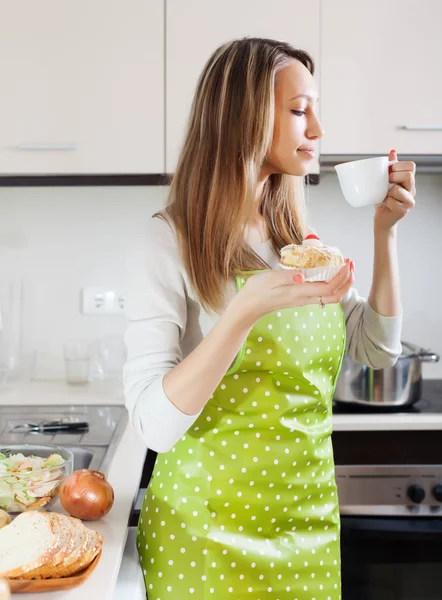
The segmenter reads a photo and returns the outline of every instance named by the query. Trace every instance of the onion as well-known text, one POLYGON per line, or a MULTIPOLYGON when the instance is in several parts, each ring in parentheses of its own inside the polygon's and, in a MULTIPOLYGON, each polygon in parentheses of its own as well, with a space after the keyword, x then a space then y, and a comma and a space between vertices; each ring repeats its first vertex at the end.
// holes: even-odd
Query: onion
POLYGON ((0 529, 5 526, 11 523, 12 520, 9 514, 5 511, 1 509, 0 510, 0 529))
POLYGON ((72 516, 84 520, 95 520, 101 518, 107 514, 112 507, 114 500, 114 492, 112 487, 106 479, 104 474, 98 471, 84 469, 73 472, 65 478, 60 487, 59 495, 61 504, 66 511, 72 516))

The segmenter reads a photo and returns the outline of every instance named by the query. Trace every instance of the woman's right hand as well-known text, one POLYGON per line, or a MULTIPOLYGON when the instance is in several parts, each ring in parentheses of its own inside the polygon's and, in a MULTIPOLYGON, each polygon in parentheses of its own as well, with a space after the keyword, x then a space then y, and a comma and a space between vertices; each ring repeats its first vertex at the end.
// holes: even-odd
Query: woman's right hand
POLYGON ((354 282, 354 262, 346 258, 346 263, 337 275, 328 282, 304 282, 303 277, 295 271, 285 270, 281 271, 273 270, 260 273, 251 276, 232 302, 240 314, 241 319, 246 325, 251 327, 259 318, 271 312, 282 309, 323 303, 328 304, 339 303, 344 295, 349 291, 354 282))

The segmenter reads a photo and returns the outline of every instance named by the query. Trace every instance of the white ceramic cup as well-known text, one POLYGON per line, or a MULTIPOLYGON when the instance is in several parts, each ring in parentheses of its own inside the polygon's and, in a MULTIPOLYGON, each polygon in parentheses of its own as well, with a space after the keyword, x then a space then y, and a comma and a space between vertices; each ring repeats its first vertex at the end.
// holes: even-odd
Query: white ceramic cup
POLYGON ((398 161, 390 161, 388 156, 383 156, 342 163, 335 166, 341 188, 345 198, 349 204, 355 207, 359 207, 378 204, 382 202, 386 196, 388 191, 394 184, 389 183, 389 178, 388 167, 398 161))

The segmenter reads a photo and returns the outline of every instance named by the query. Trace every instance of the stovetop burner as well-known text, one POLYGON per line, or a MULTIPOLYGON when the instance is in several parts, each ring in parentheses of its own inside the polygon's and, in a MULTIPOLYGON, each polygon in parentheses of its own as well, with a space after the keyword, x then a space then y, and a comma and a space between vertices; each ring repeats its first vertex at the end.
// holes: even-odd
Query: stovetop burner
POLYGON ((333 402, 333 414, 366 414, 370 413, 393 414, 427 414, 442 413, 442 379, 427 379, 422 382, 422 399, 413 406, 403 406, 391 407, 378 404, 368 405, 363 405, 351 404, 343 402, 333 402))

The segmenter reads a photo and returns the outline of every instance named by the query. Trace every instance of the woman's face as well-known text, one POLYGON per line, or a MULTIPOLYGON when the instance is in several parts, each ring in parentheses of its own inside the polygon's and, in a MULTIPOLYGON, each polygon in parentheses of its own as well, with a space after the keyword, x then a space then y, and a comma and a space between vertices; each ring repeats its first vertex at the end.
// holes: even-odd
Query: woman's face
POLYGON ((288 66, 278 72, 275 90, 275 118, 272 145, 263 167, 263 175, 278 173, 302 176, 308 174, 310 165, 318 152, 317 143, 324 133, 316 113, 318 96, 316 84, 313 77, 307 68, 299 61, 293 59, 288 66))

